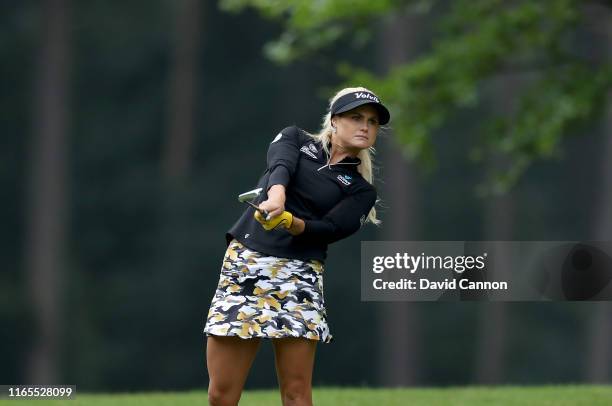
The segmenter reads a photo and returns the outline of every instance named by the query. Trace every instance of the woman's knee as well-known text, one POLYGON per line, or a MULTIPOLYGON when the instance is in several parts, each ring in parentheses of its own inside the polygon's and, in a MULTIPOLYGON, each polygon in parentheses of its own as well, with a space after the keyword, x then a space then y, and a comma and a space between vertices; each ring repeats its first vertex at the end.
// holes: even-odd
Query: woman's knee
POLYGON ((209 405, 214 406, 233 406, 237 405, 239 400, 241 396, 241 392, 240 388, 225 386, 215 385, 211 383, 208 389, 208 397, 209 405))
POLYGON ((296 379, 285 383, 281 388, 281 394, 284 406, 310 404, 312 395, 311 393, 312 389, 309 381, 305 379, 296 379))

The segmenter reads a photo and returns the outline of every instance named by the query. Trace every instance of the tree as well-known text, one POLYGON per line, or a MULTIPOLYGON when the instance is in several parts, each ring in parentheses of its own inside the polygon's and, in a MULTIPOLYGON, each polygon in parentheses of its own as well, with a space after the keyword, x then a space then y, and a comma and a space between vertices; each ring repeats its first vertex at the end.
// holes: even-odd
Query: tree
MULTIPOLYGON (((405 386, 417 384, 419 377, 419 361, 421 332, 418 327, 419 313, 412 302, 382 302, 378 310, 380 323, 379 347, 380 351, 378 371, 382 385, 405 386)), ((386 224, 381 233, 385 240, 418 239, 420 229, 419 212, 421 192, 415 165, 406 159, 394 138, 384 138, 382 156, 385 163, 385 195, 389 209, 383 220, 386 224)), ((419 38, 418 31, 423 22, 413 16, 402 15, 388 22, 383 29, 379 40, 382 64, 386 72, 398 65, 405 63, 411 59, 415 52, 419 38)))
POLYGON ((193 154, 196 135, 196 110, 199 79, 201 72, 199 68, 200 45, 203 6, 201 0, 181 0, 168 3, 174 13, 173 25, 174 33, 172 44, 173 57, 169 77, 168 100, 165 139, 162 152, 162 169, 161 190, 163 194, 159 202, 160 215, 158 260, 156 262, 154 279, 158 288, 156 304, 160 310, 160 318, 165 315, 164 323, 170 329, 178 332, 183 325, 180 318, 175 316, 184 312, 186 305, 185 301, 177 300, 177 296, 185 292, 193 273, 190 260, 190 247, 193 242, 193 218, 190 209, 194 199, 193 178, 190 174, 194 159, 193 154), (173 277, 168 279, 168 270, 172 270, 173 277))
MULTIPOLYGON (((585 377, 588 382, 606 383, 610 382, 611 373, 610 368, 611 353, 610 342, 612 338, 612 307, 609 301, 595 304, 593 313, 590 317, 587 330, 588 353, 585 366, 585 377)), ((601 191, 599 210, 594 212, 594 241, 612 241, 612 185, 612 148, 612 137, 609 133, 612 129, 612 106, 609 106, 605 122, 606 136, 604 148, 602 152, 601 191)))
POLYGON ((42 41, 38 61, 38 70, 35 82, 35 95, 33 117, 34 124, 28 197, 26 246, 24 251, 28 293, 35 321, 35 332, 26 367, 27 382, 42 384, 59 383, 60 339, 62 328, 61 294, 63 269, 63 251, 65 246, 67 178, 66 174, 67 138, 70 117, 69 100, 69 74, 71 58, 70 33, 70 3, 65 0, 46 0, 42 12, 45 22, 41 37, 42 41))
POLYGON ((191 148, 194 136, 195 118, 195 99, 197 84, 198 53, 200 40, 200 0, 183 0, 176 2, 175 30, 176 29, 173 65, 170 81, 167 136, 163 153, 163 174, 167 181, 174 182, 182 180, 187 176, 191 161, 191 148))
MULTIPOLYGON (((608 301, 596 305, 588 324, 587 336, 589 352, 586 358, 585 377, 588 382, 596 382, 601 383, 610 382, 610 362, 612 357, 610 343, 612 336, 612 328, 611 323, 612 307, 608 301)), ((593 236, 596 241, 612 241, 612 128, 612 91, 608 95, 608 101, 604 123, 604 145, 601 151, 601 158, 600 195, 598 207, 593 211, 594 215, 592 224, 593 236)), ((604 32, 605 38, 601 52, 604 57, 610 57, 612 53, 612 29, 609 23, 609 9, 607 16, 600 7, 592 10, 592 15, 605 16, 594 22, 592 26, 604 32)))

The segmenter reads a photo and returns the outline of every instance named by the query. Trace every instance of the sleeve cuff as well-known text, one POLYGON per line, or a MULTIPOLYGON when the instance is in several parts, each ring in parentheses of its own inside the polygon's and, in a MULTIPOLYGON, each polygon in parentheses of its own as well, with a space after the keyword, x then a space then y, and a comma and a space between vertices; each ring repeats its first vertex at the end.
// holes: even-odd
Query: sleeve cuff
POLYGON ((289 171, 284 165, 279 165, 275 167, 270 175, 267 188, 269 189, 272 186, 278 184, 282 185, 286 187, 289 183, 290 179, 290 175, 289 171))
POLYGON ((304 220, 304 230, 302 234, 307 235, 324 235, 333 232, 331 228, 330 224, 324 221, 310 220, 304 220))

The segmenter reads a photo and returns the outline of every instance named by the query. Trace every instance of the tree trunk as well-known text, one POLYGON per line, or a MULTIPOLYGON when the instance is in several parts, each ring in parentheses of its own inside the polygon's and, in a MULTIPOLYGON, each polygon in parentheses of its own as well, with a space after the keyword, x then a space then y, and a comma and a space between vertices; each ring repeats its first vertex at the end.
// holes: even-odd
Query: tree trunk
MULTIPOLYGON (((408 302, 384 302, 379 305, 380 335, 378 347, 380 351, 378 371, 380 382, 383 386, 404 386, 415 385, 418 381, 420 345, 420 335, 419 316, 414 303, 408 302)), ((385 192, 383 201, 388 207, 383 226, 383 240, 406 240, 419 238, 420 189, 416 178, 414 165, 406 160, 400 152, 402 148, 398 144, 391 136, 385 140, 383 147, 385 175, 385 192)), ((393 20, 384 29, 381 38, 382 60, 386 71, 396 65, 405 63, 414 55, 419 27, 419 21, 414 17, 403 16, 393 20)))
POLYGON ((66 226, 67 181, 66 177, 67 137, 69 117, 69 70, 71 58, 70 35, 70 5, 68 0, 46 0, 43 4, 44 22, 41 47, 38 57, 38 72, 35 80, 33 114, 33 136, 31 144, 26 217, 25 266, 28 294, 35 324, 32 345, 27 357, 25 382, 32 384, 47 384, 60 383, 59 369, 62 322, 61 305, 62 273, 66 226))
POLYGON ((175 22, 175 51, 170 82, 167 135, 163 155, 163 172, 165 179, 173 182, 185 179, 189 172, 191 161, 191 153, 194 136, 195 120, 195 100, 198 83, 197 79, 200 32, 200 0, 180 0, 173 4, 177 6, 175 22))
MULTIPOLYGON (((594 311, 587 326, 588 336, 588 356, 586 360, 585 377, 587 382, 594 383, 610 383, 610 364, 612 360, 610 346, 612 339, 612 304, 608 302, 602 302, 594 305, 594 311)), ((604 133, 606 133, 605 148, 602 152, 601 192, 600 205, 594 224, 594 236, 596 241, 612 241, 612 134, 612 103, 609 102, 604 133)))
MULTIPOLYGON (((478 338, 478 346, 476 350, 476 360, 475 383, 480 384, 499 384, 504 381, 505 357, 505 350, 507 343, 508 305, 503 302, 492 302, 484 301, 479 304, 481 309, 478 338)), ((510 192, 502 196, 487 199, 485 226, 485 241, 503 241, 512 239, 513 229, 512 224, 514 220, 514 203, 512 194, 510 192)), ((508 258, 498 262, 501 264, 510 264, 511 259, 507 249, 504 245, 498 245, 495 253, 497 257, 501 256, 508 258)), ((508 275, 509 271, 505 270, 500 274, 508 275)))
MULTIPOLYGON (((585 376, 587 382, 598 383, 610 383, 610 365, 612 358, 610 346, 612 341, 612 304, 608 302, 602 302, 594 305, 594 311, 587 326, 588 354, 586 359, 585 376)), ((593 220, 592 226, 594 240, 612 242, 612 92, 608 92, 608 102, 604 124, 605 142, 601 158, 601 181, 599 203, 599 207, 593 220)), ((610 24, 611 13, 608 8, 594 6, 590 11, 589 18, 592 22, 591 27, 602 31, 606 38, 602 43, 604 47, 601 52, 603 59, 608 60, 612 54, 612 28, 610 24)))
MULTIPOLYGON (((474 381, 478 384, 499 384, 504 382, 505 358, 505 351, 507 344, 508 305, 504 302, 494 302, 482 301, 480 305, 480 316, 475 365, 474 381)), ((489 197, 486 199, 484 232, 484 241, 509 241, 513 239, 513 225, 515 221, 514 204, 514 191, 509 191, 502 195, 489 197)), ((517 93, 521 85, 519 76, 513 74, 500 78, 501 84, 494 86, 494 96, 497 100, 493 106, 493 110, 502 115, 512 114, 517 93)), ((495 257, 503 259, 498 261, 496 266, 511 266, 511 253, 505 244, 496 245, 495 257)), ((490 172, 503 170, 503 162, 499 159, 493 157, 488 164, 490 172)), ((508 269, 500 270, 502 275, 508 275, 512 272, 508 269)))
MULTIPOLYGON (((192 241, 190 237, 192 192, 189 181, 195 132, 195 113, 198 77, 201 13, 199 0, 180 0, 167 3, 174 11, 174 56, 169 78, 167 120, 164 148, 162 152, 162 196, 159 202, 159 250, 154 259, 155 275, 153 279, 157 298, 156 305, 162 314, 169 315, 179 313, 178 310, 169 311, 169 309, 180 309, 180 296, 189 280, 191 270, 189 266, 190 260, 187 254, 192 241), (168 279, 168 269, 172 269, 173 277, 168 279)), ((178 322, 176 318, 169 317, 162 321, 169 328, 176 328, 178 322)))

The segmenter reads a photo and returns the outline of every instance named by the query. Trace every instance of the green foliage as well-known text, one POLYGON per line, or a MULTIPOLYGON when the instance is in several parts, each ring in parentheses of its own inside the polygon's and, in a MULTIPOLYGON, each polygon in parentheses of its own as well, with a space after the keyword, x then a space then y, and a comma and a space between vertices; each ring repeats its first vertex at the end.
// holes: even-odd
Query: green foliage
POLYGON ((245 0, 221 0, 220 4, 222 9, 229 11, 239 11, 248 6, 256 7, 264 16, 271 18, 283 17, 287 19, 287 25, 299 29, 317 28, 334 21, 345 19, 360 18, 386 13, 391 7, 398 6, 399 2, 391 0, 380 0, 375 2, 368 0, 245 0))
POLYGON ((256 8, 264 17, 283 21, 285 30, 277 40, 266 45, 265 52, 270 59, 282 64, 286 64, 306 56, 331 44, 350 34, 350 39, 353 45, 363 44, 369 37, 370 27, 368 23, 373 17, 382 16, 401 2, 393 0, 337 0, 331 1, 317 0, 220 0, 220 7, 227 11, 238 12, 249 6, 256 8))
MULTIPOLYGON (((575 125, 594 118, 611 85, 612 68, 606 63, 596 64, 577 55, 573 41, 577 30, 587 25, 578 0, 517 1, 487 0, 455 0, 439 20, 437 33, 428 52, 411 62, 393 67, 384 77, 357 66, 340 63, 339 70, 347 85, 359 84, 374 89, 392 108, 394 134, 404 146, 408 156, 419 161, 425 168, 432 169, 437 164, 431 136, 461 110, 471 111, 493 101, 485 99, 483 87, 488 83, 502 81, 510 75, 530 77, 517 88, 511 89, 512 97, 518 98, 519 109, 488 114, 482 121, 482 137, 465 141, 472 142, 469 155, 474 161, 483 161, 486 156, 504 163, 492 171, 486 184, 481 186, 480 192, 503 193, 515 184, 533 161, 559 156, 558 151, 559 144, 575 125)), ((363 39, 381 17, 391 17, 412 10, 428 11, 435 2, 385 1, 374 2, 341 0, 309 1, 222 0, 221 4, 228 9, 238 10, 248 6, 255 7, 269 18, 283 19, 284 32, 278 40, 265 46, 267 55, 277 62, 286 63, 313 53, 339 40, 349 32, 363 39)))
POLYGON ((511 156, 510 165, 505 171, 494 172, 489 182, 480 188, 481 193, 493 192, 498 194, 506 192, 510 186, 514 185, 530 164, 536 160, 561 156, 560 145, 563 137, 575 126, 586 121, 597 114, 605 104, 605 98, 612 82, 612 70, 608 67, 595 70, 579 62, 551 70, 525 91, 521 98, 518 111, 513 117, 497 119, 494 131, 488 134, 489 142, 475 147, 472 156, 476 159, 488 154, 511 156))

